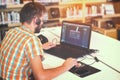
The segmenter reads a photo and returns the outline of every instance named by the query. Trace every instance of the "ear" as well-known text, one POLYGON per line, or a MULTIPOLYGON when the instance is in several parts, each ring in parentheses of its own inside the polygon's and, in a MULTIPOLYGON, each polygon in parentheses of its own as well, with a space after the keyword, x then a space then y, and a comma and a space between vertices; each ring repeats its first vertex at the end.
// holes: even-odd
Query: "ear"
POLYGON ((35 19, 35 23, 36 25, 40 25, 41 24, 41 20, 40 19, 36 17, 35 19))
POLYGON ((36 25, 36 18, 33 18, 31 24, 32 27, 36 28, 38 25, 36 25))
POLYGON ((37 18, 36 16, 33 21, 34 21, 34 24, 36 24, 37 18))

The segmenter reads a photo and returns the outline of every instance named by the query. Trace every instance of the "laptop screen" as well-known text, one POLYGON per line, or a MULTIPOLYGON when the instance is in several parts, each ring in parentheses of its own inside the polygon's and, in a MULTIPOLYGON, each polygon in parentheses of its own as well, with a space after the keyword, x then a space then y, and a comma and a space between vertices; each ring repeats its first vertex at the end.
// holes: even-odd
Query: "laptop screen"
POLYGON ((61 37, 61 41, 59 42, 64 43, 66 43, 72 45, 81 47, 85 48, 89 48, 91 33, 91 26, 87 24, 81 23, 77 23, 73 22, 63 21, 62 26, 61 37))

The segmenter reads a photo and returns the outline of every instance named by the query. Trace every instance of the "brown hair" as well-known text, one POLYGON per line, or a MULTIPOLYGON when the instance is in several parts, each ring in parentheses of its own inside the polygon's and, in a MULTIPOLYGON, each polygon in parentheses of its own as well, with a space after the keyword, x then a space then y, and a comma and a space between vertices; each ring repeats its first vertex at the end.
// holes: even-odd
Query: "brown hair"
POLYGON ((30 2, 26 4, 25 4, 23 8, 21 9, 20 14, 20 22, 23 23, 24 22, 31 23, 32 19, 36 16, 41 17, 46 11, 46 10, 45 6, 42 5, 38 2, 30 2))

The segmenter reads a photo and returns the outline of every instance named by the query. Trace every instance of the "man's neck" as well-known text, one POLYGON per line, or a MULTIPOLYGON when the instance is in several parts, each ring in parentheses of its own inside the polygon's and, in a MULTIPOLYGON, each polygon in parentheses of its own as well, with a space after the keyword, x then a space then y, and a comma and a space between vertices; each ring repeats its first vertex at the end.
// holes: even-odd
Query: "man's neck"
POLYGON ((23 27, 24 26, 28 28, 34 33, 34 29, 33 25, 25 23, 23 23, 23 27))

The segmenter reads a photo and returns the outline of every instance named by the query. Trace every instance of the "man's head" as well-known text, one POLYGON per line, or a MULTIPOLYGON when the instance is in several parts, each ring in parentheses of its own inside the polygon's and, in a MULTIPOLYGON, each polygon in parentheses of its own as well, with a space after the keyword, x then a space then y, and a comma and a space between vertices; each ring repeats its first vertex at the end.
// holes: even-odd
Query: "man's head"
POLYGON ((37 2, 32 2, 25 4, 23 8, 21 9, 20 16, 20 22, 22 23, 27 22, 25 23, 30 24, 33 20, 36 25, 37 25, 35 29, 35 32, 39 32, 41 28, 42 22, 42 17, 43 15, 46 11, 45 6, 44 6, 37 2))

